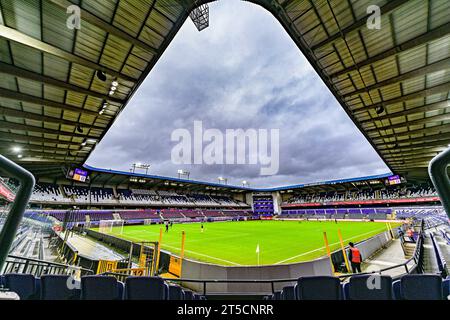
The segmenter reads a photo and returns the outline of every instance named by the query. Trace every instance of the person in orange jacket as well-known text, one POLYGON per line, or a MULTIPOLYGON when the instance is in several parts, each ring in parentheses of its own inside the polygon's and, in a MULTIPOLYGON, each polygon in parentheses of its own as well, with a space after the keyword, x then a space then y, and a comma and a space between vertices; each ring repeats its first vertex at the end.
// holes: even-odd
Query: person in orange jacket
POLYGON ((361 267, 362 257, 360 252, 358 248, 357 249, 351 241, 349 244, 350 248, 348 257, 350 262, 351 262, 352 272, 355 273, 361 273, 361 267))

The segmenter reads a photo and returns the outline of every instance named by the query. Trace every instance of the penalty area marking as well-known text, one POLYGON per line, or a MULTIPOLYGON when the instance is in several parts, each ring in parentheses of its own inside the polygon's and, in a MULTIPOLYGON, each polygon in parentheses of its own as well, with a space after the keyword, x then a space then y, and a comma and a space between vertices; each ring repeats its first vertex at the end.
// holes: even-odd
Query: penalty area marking
MULTIPOLYGON (((323 246, 322 247, 306 252, 283 260, 278 262, 274 263, 276 265, 281 264, 283 263, 294 259, 308 254, 311 253, 322 250, 327 247, 323 246)), ((350 240, 354 238, 360 237, 373 232, 374 231, 368 231, 370 232, 365 232, 367 233, 357 235, 343 240, 343 242, 350 240)), ((330 246, 337 244, 340 244, 340 242, 334 242, 336 243, 331 243, 330 246)))
MULTIPOLYGON (((241 266, 242 265, 231 261, 230 261, 223 259, 218 258, 204 254, 199 253, 194 251, 189 250, 185 250, 185 252, 189 252, 194 254, 202 256, 215 260, 221 261, 232 264, 237 266, 241 266)), ((169 247, 175 249, 180 250, 180 248, 173 246, 168 245, 164 245, 162 246, 169 247)))

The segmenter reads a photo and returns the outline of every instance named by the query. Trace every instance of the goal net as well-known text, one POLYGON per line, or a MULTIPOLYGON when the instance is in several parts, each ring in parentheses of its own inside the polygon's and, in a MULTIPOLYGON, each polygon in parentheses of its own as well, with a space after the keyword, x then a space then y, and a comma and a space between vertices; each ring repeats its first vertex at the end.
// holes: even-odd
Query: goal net
POLYGON ((111 234, 111 233, 118 234, 123 234, 124 220, 100 220, 99 225, 99 231, 100 233, 111 234))

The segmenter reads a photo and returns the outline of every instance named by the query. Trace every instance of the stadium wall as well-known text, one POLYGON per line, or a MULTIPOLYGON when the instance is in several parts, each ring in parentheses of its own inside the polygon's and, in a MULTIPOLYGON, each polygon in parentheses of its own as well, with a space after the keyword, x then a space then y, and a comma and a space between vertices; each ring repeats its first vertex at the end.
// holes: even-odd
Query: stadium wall
MULTIPOLYGON (((328 257, 324 257, 316 260, 292 264, 261 266, 222 266, 199 262, 187 259, 183 259, 182 272, 182 278, 189 279, 210 279, 233 280, 261 280, 284 279, 293 279, 301 276, 314 275, 331 275, 332 273, 328 257)), ((207 284, 207 292, 234 293, 238 293, 271 292, 271 283, 256 284, 246 283, 233 283, 215 284, 207 284)), ((199 292, 203 291, 203 283, 197 283, 183 282, 183 286, 199 292)), ((294 283, 286 282, 281 283, 275 283, 275 290, 281 290, 283 287, 294 283)))
MULTIPOLYGON (((187 279, 210 279, 233 280, 261 280, 284 279, 295 279, 303 276, 326 275, 332 275, 329 257, 323 257, 318 259, 310 261, 290 264, 261 266, 222 266, 184 259, 182 267, 182 278, 187 279)), ((271 292, 271 283, 253 284, 251 283, 235 283, 219 284, 213 283, 207 285, 207 292, 228 293, 238 293, 271 292)), ((370 238, 357 244, 364 259, 368 258, 386 245, 392 238, 389 232, 387 231, 370 238)), ((203 291, 203 283, 196 283, 184 282, 183 286, 199 292, 203 291)), ((296 284, 291 282, 274 283, 274 290, 281 290, 284 286, 296 284)), ((333 253, 342 253, 338 250, 333 253)))

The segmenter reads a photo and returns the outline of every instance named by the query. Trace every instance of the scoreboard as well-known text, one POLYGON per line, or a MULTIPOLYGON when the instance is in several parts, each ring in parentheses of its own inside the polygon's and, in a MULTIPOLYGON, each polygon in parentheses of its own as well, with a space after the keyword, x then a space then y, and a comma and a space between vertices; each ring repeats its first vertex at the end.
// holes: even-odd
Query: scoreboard
POLYGON ((82 182, 86 182, 89 180, 89 176, 87 171, 79 168, 74 168, 76 169, 70 169, 68 172, 68 173, 67 177, 76 181, 82 182))

